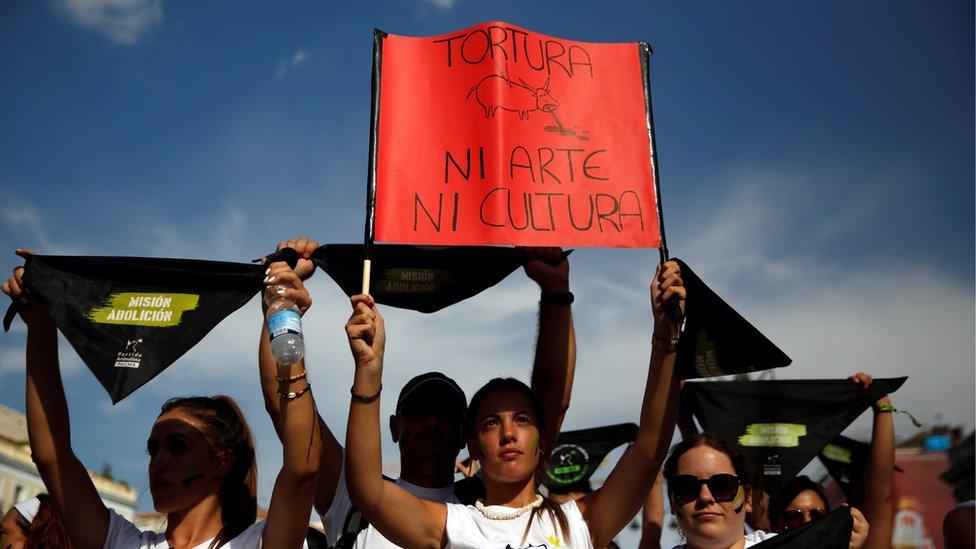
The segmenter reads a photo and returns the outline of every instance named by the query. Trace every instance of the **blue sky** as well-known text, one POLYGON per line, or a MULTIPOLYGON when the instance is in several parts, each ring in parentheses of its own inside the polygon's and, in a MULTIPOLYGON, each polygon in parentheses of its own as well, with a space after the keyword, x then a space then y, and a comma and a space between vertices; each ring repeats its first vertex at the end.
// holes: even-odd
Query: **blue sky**
MULTIPOLYGON (((544 33, 587 41, 647 41, 653 46, 652 86, 669 248, 795 359, 780 378, 841 377, 857 371, 913 377, 894 399, 926 421, 942 418, 972 428, 974 381, 974 8, 972 2, 673 3, 669 2, 483 2, 406 0, 352 6, 318 2, 171 2, 159 0, 62 0, 0 3, 0 251, 26 245, 44 253, 186 257, 247 261, 291 235, 308 234, 326 243, 361 240, 368 133, 371 28, 407 35, 441 34, 487 20, 503 20, 544 33)), ((140 488, 146 484, 143 442, 161 400, 176 394, 226 392, 241 399, 259 438, 265 498, 281 456, 259 400, 253 357, 260 314, 256 300, 237 313, 162 376, 115 408, 67 346, 61 356, 69 387, 75 447, 90 468, 109 460, 118 474, 140 488)), ((631 420, 639 408, 640 391, 630 378, 644 376, 649 335, 646 289, 656 251, 581 249, 572 258, 580 348, 578 382, 567 428, 631 420)), ((431 367, 456 375, 469 392, 497 372, 527 376, 534 334, 535 289, 518 273, 485 295, 433 316, 391 311, 387 388, 431 367)), ((335 285, 319 275, 311 283, 317 305, 306 320, 313 380, 323 415, 343 437, 350 365, 341 328, 347 310, 335 285)), ((0 337, 0 403, 23 409, 23 328, 0 337)), ((8 273, 18 259, 5 251, 0 268, 8 273)), ((396 463, 395 447, 385 444, 385 462, 396 463)), ((911 424, 899 422, 898 435, 911 434, 911 424)), ((851 433, 867 436, 861 421, 851 433)))

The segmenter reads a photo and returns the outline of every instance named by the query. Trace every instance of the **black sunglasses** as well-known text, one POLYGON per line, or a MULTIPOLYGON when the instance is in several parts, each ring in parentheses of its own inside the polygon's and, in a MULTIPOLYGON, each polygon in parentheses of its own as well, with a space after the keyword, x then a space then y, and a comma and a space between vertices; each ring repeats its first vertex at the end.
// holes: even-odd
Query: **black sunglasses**
POLYGON ((702 485, 706 485, 710 493, 716 502, 730 502, 734 500, 741 484, 741 479, 735 475, 721 472, 706 479, 701 479, 691 475, 678 475, 669 484, 670 490, 676 501, 680 503, 685 503, 696 500, 700 493, 702 485))
MULTIPOLYGON (((782 512, 782 522, 785 529, 795 528, 801 526, 807 522, 805 518, 805 511, 802 509, 793 509, 782 512)), ((815 508, 808 511, 811 522, 819 520, 827 515, 826 509, 822 508, 815 508)))

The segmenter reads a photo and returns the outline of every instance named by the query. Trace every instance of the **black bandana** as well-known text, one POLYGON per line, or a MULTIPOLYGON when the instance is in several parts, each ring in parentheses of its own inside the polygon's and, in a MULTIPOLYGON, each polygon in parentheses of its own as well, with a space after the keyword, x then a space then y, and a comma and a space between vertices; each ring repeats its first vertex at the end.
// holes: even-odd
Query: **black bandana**
MULTIPOLYGON (((245 304, 263 287, 264 267, 260 265, 177 259, 108 257, 35 256, 26 259, 24 281, 30 299, 37 299, 78 354, 116 403, 152 379, 195 345, 224 318, 245 304)), ((273 255, 276 260, 289 260, 293 265, 296 255, 292 249, 273 255)), ((6 321, 11 319, 15 307, 11 306, 6 321)))
MULTIPOLYGON (((838 435, 819 452, 818 457, 851 504, 855 504, 849 501, 854 497, 860 484, 864 477, 870 455, 870 444, 839 435, 838 435)), ((903 470, 896 465, 894 470, 899 472, 903 470)))
POLYGON ((686 263, 678 259, 673 259, 680 264, 682 278, 687 294, 685 309, 685 324, 678 347, 676 366, 682 379, 714 377, 731 374, 753 372, 791 365, 791 359, 699 279, 686 263))
POLYGON ((794 549, 848 549, 853 526, 853 521, 849 508, 841 506, 832 511, 821 519, 790 530, 758 544, 751 546, 757 549, 789 548, 794 549))
POLYGON ((607 454, 615 448, 636 438, 638 426, 632 423, 624 423, 615 425, 579 430, 561 432, 549 461, 549 467, 544 483, 552 493, 567 493, 575 491, 590 492, 588 481, 607 454))
MULTIPOLYGON (((522 264, 525 256, 523 252, 515 248, 497 247, 422 247, 403 245, 372 244, 370 251, 371 262, 370 293, 377 303, 428 313, 434 312, 474 296, 504 279, 522 264)), ((364 246, 360 244, 331 244, 319 247, 312 255, 312 260, 328 274, 349 297, 361 292, 364 246)))
POLYGON ((898 389, 907 378, 875 379, 867 390, 847 380, 807 380, 690 382, 685 384, 681 392, 682 406, 688 406, 701 423, 703 430, 738 444, 761 473, 759 480, 761 488, 772 496, 801 470, 827 444, 879 398, 898 389))

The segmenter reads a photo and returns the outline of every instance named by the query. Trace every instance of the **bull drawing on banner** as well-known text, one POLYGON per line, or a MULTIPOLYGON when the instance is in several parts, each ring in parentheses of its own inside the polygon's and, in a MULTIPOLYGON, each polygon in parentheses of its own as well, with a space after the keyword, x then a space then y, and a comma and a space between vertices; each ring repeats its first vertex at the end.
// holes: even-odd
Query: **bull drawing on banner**
POLYGON ((498 108, 504 110, 517 113, 520 120, 527 120, 531 111, 553 112, 560 104, 551 96, 549 88, 550 82, 548 78, 543 86, 538 88, 531 86, 521 78, 516 82, 501 74, 491 74, 483 78, 467 92, 465 99, 469 99, 473 94, 484 111, 486 118, 492 118, 498 108))
POLYGON ((589 140, 589 132, 574 125, 570 127, 564 127, 555 113, 560 104, 550 93, 550 79, 547 78, 542 87, 534 87, 520 78, 517 82, 502 74, 491 74, 484 77, 466 92, 465 101, 474 95, 487 118, 493 118, 498 109, 515 112, 521 121, 528 120, 530 112, 539 111, 547 113, 552 117, 554 124, 545 126, 546 131, 568 137, 572 137, 585 141, 589 140))

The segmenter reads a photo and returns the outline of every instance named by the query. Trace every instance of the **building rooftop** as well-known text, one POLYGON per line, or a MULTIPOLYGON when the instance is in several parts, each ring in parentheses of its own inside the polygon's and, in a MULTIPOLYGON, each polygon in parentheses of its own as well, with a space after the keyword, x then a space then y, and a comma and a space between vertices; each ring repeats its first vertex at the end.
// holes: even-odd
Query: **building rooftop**
POLYGON ((4 440, 19 445, 28 443, 28 435, 25 415, 19 411, 0 404, 0 440, 4 440))

